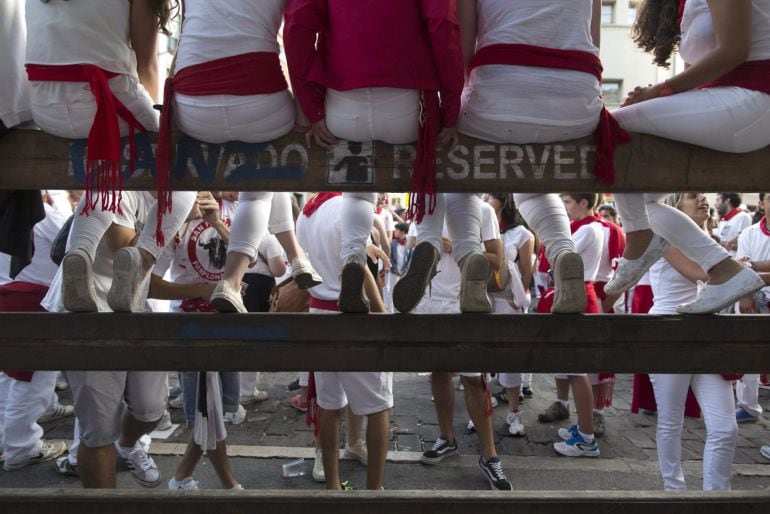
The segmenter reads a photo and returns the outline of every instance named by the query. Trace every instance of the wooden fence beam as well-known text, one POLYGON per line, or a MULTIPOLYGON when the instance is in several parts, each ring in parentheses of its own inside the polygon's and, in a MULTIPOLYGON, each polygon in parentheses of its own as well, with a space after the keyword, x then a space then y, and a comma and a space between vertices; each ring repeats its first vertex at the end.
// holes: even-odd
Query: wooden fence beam
POLYGON ((770 367, 769 317, 765 316, 723 315, 683 317, 628 315, 343 315, 278 314, 92 314, 0 313, 0 361, 5 369, 70 370, 241 370, 288 371, 299 369, 328 370, 457 371, 462 370, 554 372, 723 372, 767 372, 770 367))
MULTIPOLYGON (((618 148, 615 159, 617 179, 613 187, 597 183, 591 175, 595 155, 592 138, 587 138, 555 144, 500 145, 462 136, 458 147, 449 152, 438 151, 438 186, 440 191, 453 192, 509 191, 514 192, 611 191, 661 192, 676 191, 760 191, 770 186, 770 147, 748 154, 729 154, 646 135, 634 134, 632 143, 618 148)), ((308 149, 301 134, 292 133, 266 144, 229 143, 222 145, 203 144, 186 137, 178 137, 172 189, 185 190, 355 191, 409 192, 414 145, 365 144, 341 142, 330 153, 314 145, 308 149)), ((0 189, 82 189, 85 166, 85 140, 72 141, 54 137, 40 131, 10 130, 0 137, 0 189)), ((124 189, 154 190, 155 134, 137 136, 139 159, 133 176, 129 179, 126 169, 124 189)), ((123 155, 129 155, 126 142, 123 155)))

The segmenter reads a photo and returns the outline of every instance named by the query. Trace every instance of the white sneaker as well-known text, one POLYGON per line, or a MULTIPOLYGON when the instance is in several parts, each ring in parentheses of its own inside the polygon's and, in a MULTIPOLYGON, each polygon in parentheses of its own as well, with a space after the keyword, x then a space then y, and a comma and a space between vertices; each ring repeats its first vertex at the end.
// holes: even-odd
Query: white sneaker
POLYGON ((170 413, 168 410, 165 410, 163 415, 160 419, 155 429, 159 431, 165 431, 171 429, 173 426, 170 413))
POLYGON ((178 481, 172 477, 168 484, 169 490, 199 490, 199 483, 191 476, 183 479, 184 480, 178 481))
POLYGON ((68 253, 62 261, 62 280, 61 289, 64 308, 71 312, 97 312, 96 294, 93 275, 91 258, 83 250, 75 249, 68 253))
POLYGON ((113 263, 113 279, 107 298, 110 308, 115 312, 145 312, 145 304, 149 290, 149 284, 151 276, 151 271, 142 276, 142 258, 140 250, 135 247, 124 247, 115 252, 113 263))
POLYGON ((177 397, 173 398, 168 401, 168 406, 173 409, 182 409, 184 404, 184 394, 179 394, 177 397))
POLYGON ((708 314, 715 313, 728 306, 733 304, 741 298, 751 294, 765 287, 763 280, 751 269, 746 268, 739 272, 723 284, 717 285, 707 284, 700 292, 695 301, 678 305, 676 310, 681 314, 708 314))
POLYGON ((292 272, 292 276, 298 288, 302 290, 309 289, 323 283, 323 279, 314 269, 306 256, 301 255, 294 258, 291 262, 292 272))
POLYGON ((323 465, 322 450, 317 448, 315 451, 315 457, 314 464, 312 472, 312 476, 315 481, 321 483, 326 482, 324 469, 323 465))
POLYGON ((233 491, 241 491, 245 490, 243 486, 241 484, 237 484, 228 490, 233 491))
POLYGON ((265 401, 269 398, 269 394, 267 391, 255 389, 254 393, 250 395, 246 396, 240 396, 240 405, 250 405, 255 403, 259 403, 265 401))
POLYGON ((74 407, 70 405, 58 405, 57 407, 49 411, 46 411, 40 418, 36 421, 41 424, 72 416, 74 415, 74 407))
POLYGON ((11 471, 23 468, 27 466, 53 460, 62 455, 67 449, 66 444, 62 441, 42 441, 42 445, 38 455, 16 463, 11 463, 5 459, 3 466, 4 471, 11 471))
POLYGON ((523 424, 521 421, 521 417, 519 412, 509 412, 506 418, 506 423, 508 426, 508 430, 511 435, 516 436, 525 436, 525 429, 523 424))
POLYGON ((475 424, 474 423, 472 419, 469 419, 466 425, 468 432, 475 432, 476 430, 475 424))
POLYGON ((363 439, 359 439, 359 440, 353 447, 346 443, 343 455, 344 458, 353 459, 357 460, 364 465, 367 465, 368 457, 368 452, 365 441, 363 439))
MULTIPOLYGON (((160 474, 157 466, 154 461, 140 445, 136 445, 128 454, 123 457, 131 472, 132 476, 137 483, 144 487, 151 488, 158 487, 161 482, 160 474)), ((119 448, 119 453, 122 453, 122 448, 119 448)))
POLYGON ((243 299, 239 291, 234 290, 226 281, 220 280, 217 284, 210 300, 211 305, 220 313, 247 313, 247 309, 243 303, 243 299))
POLYGON ((224 414, 224 423, 230 423, 234 425, 239 425, 245 422, 247 417, 247 413, 244 407, 240 403, 236 412, 228 412, 224 414))
POLYGON ((584 268, 582 258, 578 253, 566 250, 558 254, 553 264, 554 276, 554 299, 551 312, 559 314, 578 314, 584 312, 587 304, 584 281, 584 268))
POLYGON ((671 245, 668 241, 654 233, 652 239, 642 255, 639 258, 631 260, 621 257, 617 268, 612 279, 606 284, 604 289, 607 294, 621 294, 637 283, 655 262, 664 257, 671 245))

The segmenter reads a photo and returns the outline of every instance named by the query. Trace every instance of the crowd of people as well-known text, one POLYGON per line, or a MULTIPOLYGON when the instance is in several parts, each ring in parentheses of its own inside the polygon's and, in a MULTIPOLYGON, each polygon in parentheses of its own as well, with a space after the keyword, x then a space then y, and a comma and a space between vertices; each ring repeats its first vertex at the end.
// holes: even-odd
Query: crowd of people
MULTIPOLYGON (((155 48, 178 3, 171 0, 3 0, 3 19, 12 20, 1 56, 9 87, 1 92, 5 128, 31 120, 39 129, 63 138, 88 138, 85 190, 69 219, 55 208, 55 193, 31 199, 25 222, 33 236, 26 247, 12 233, 0 234, 0 248, 14 256, 2 264, 1 308, 5 311, 140 312, 151 310, 147 299, 171 300, 174 312, 265 312, 277 277, 288 274, 311 314, 368 313, 593 313, 632 312, 708 314, 726 310, 766 314, 770 295, 770 226, 765 215, 753 221, 736 192, 718 195, 719 231, 714 234, 706 195, 695 192, 673 195, 616 194, 611 205, 592 193, 500 194, 441 193, 436 190, 436 148, 456 145, 460 133, 500 144, 550 143, 596 135, 596 180, 612 185, 614 149, 637 131, 737 154, 770 145, 770 0, 648 0, 641 2, 633 37, 663 67, 676 49, 689 66, 664 83, 634 89, 620 109, 609 113, 601 99, 600 0, 406 0, 342 2, 338 0, 182 1, 180 44, 161 101, 155 48), (391 211, 387 196, 374 193, 318 193, 300 205, 291 193, 224 193, 169 191, 172 128, 204 142, 266 142, 293 131, 304 133, 308 144, 329 148, 339 140, 418 143, 408 207, 403 217, 391 211), (123 154, 120 137, 129 136, 129 172, 137 157, 132 138, 137 131, 158 131, 157 191, 122 192, 123 154), (279 33, 282 27, 289 81, 281 70, 279 33)), ((57 373, 5 371, 0 380, 3 465, 7 471, 54 459, 59 472, 78 475, 86 488, 116 487, 115 454, 125 459, 141 486, 157 487, 162 479, 149 453, 146 434, 167 418, 168 375, 157 372, 64 371, 74 399, 75 449, 43 440, 39 418, 72 414, 55 400, 57 373)), ((639 402, 657 404, 659 464, 667 491, 686 488, 681 465, 681 431, 690 389, 707 423, 703 489, 729 490, 738 423, 759 418, 759 375, 657 374, 639 378, 639 402)), ((317 434, 314 477, 333 490, 347 487, 339 478, 340 423, 345 410, 349 419, 346 452, 367 464, 367 489, 383 488, 393 394, 392 372, 307 372, 292 405, 306 410, 317 434)), ((169 489, 197 489, 194 471, 203 454, 208 455, 224 489, 241 489, 227 460, 225 423, 242 419, 242 398, 260 401, 252 375, 212 372, 180 373, 181 401, 192 435, 169 489)), ((578 423, 560 430, 554 451, 568 457, 598 457, 604 410, 612 404, 614 373, 556 375, 556 400, 539 417, 544 421, 568 418, 570 388, 578 423)), ((492 397, 486 370, 459 370, 470 422, 481 443, 478 467, 493 490, 512 490, 493 442, 492 401, 507 401, 509 434, 524 435, 518 397, 531 393, 531 374, 500 373, 501 390, 492 397)), ((429 466, 455 454, 452 373, 432 373, 431 384, 441 434, 421 460, 429 466)), ((768 193, 760 193, 760 210, 770 209, 768 193)))

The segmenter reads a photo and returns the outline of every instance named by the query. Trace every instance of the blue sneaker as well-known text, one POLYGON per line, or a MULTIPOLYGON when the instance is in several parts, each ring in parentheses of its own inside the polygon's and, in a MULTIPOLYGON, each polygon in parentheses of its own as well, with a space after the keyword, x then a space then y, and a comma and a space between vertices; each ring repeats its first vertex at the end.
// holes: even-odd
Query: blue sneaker
POLYGON ((741 423, 754 422, 758 420, 758 417, 756 417, 746 410, 742 408, 738 408, 736 411, 736 422, 741 423))
POLYGON ((760 452, 762 456, 769 460, 770 460, 770 444, 763 446, 760 448, 760 452))
POLYGON ((559 454, 570 457, 598 457, 600 453, 595 437, 592 442, 588 442, 578 433, 567 440, 562 442, 554 443, 553 447, 559 454))
POLYGON ((559 436, 562 440, 567 441, 574 437, 579 436, 578 429, 577 425, 572 425, 569 429, 561 428, 557 431, 559 436))

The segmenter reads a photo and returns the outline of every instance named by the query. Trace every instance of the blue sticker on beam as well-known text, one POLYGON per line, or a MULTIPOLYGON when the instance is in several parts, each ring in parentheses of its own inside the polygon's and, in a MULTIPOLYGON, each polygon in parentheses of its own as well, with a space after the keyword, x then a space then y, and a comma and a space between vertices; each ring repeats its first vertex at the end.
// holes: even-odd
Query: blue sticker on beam
POLYGON ((202 326, 195 324, 188 324, 183 327, 180 334, 181 338, 187 340, 204 340, 208 339, 219 340, 262 341, 286 341, 290 338, 288 331, 285 327, 276 325, 260 327, 246 326, 235 326, 221 325, 216 327, 202 326))

